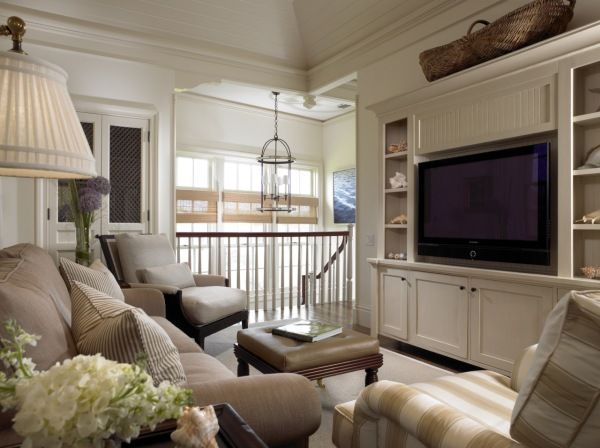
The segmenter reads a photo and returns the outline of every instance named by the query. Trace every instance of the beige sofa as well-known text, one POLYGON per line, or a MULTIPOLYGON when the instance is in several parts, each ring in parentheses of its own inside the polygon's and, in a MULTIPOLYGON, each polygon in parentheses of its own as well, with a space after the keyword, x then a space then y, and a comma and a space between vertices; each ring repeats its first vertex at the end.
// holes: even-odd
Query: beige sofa
MULTIPOLYGON (((196 403, 200 405, 225 402, 230 403, 269 446, 308 446, 308 437, 319 428, 321 416, 321 408, 318 395, 313 385, 305 378, 292 374, 275 374, 238 378, 220 362, 202 351, 196 343, 165 319, 165 307, 162 293, 155 289, 123 289, 126 302, 143 309, 166 331, 178 349, 188 382, 187 386, 193 390, 196 403)), ((47 369, 55 363, 77 355, 77 350, 70 331, 70 298, 65 284, 51 257, 43 250, 32 245, 23 244, 0 250, 0 322, 13 317, 29 332, 43 336, 37 346, 28 351, 40 370, 47 369)), ((19 440, 11 428, 10 414, 1 414, 0 419, 0 446, 9 445, 19 440)))
POLYGON ((511 377, 488 371, 477 371, 445 376, 428 382, 407 385, 390 381, 380 381, 364 389, 356 401, 336 405, 333 429, 333 441, 338 448, 379 447, 420 448, 502 448, 517 447, 540 448, 596 448, 600 446, 600 291, 573 291, 562 298, 547 318, 538 345, 529 347, 515 364, 511 377))

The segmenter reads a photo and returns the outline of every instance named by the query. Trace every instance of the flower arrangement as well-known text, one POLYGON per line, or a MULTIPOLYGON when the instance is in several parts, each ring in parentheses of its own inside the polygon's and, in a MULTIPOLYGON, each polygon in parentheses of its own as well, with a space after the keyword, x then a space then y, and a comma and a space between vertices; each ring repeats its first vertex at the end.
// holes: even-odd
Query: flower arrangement
POLYGON ((107 440, 128 441, 138 435, 142 427, 146 426, 152 429, 163 420, 180 417, 184 406, 191 402, 191 392, 165 382, 155 387, 150 376, 140 365, 121 364, 104 358, 100 355, 90 356, 80 355, 56 364, 45 372, 36 372, 34 363, 25 356, 25 345, 35 346, 39 337, 26 333, 13 319, 3 324, 7 338, 1 338, 0 359, 8 369, 12 369, 15 373, 10 377, 0 371, 0 405, 4 410, 17 409, 12 428, 25 439, 22 446, 26 448, 45 447, 105 447, 107 440))
POLYGON ((109 194, 111 189, 109 180, 101 176, 85 180, 69 180, 70 199, 68 204, 63 205, 59 213, 63 220, 73 220, 76 230, 76 262, 87 266, 91 263, 90 238, 90 233, 91 227, 95 219, 95 212, 102 207, 102 196, 109 194))

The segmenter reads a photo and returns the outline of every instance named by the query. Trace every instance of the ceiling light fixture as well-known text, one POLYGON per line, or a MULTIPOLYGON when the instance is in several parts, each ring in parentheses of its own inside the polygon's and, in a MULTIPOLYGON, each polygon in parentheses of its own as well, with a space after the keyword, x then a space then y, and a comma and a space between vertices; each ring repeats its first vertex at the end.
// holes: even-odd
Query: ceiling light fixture
POLYGON ((257 159, 261 166, 261 202, 258 210, 262 212, 291 212, 294 210, 291 206, 291 165, 296 159, 292 157, 290 148, 286 141, 278 137, 278 98, 279 92, 272 92, 274 96, 274 137, 265 142, 262 149, 261 154, 257 159))
POLYGON ((10 17, 5 25, 0 25, 0 36, 11 36, 13 44, 12 50, 0 53, 0 176, 55 178, 83 178, 96 176, 95 161, 83 131, 67 89, 67 73, 59 67, 40 59, 29 56, 22 50, 22 42, 26 29, 25 22, 17 17, 10 17))

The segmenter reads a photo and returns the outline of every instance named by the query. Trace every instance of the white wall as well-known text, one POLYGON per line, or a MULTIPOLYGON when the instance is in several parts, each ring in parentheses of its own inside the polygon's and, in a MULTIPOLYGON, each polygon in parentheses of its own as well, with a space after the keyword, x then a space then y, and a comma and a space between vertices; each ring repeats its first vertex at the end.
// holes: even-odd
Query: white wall
MULTIPOLYGON (((274 133, 274 115, 272 111, 191 94, 181 94, 176 96, 176 150, 218 150, 247 153, 258 156, 263 145, 274 133)), ((279 118, 278 135, 290 145, 292 155, 301 161, 307 161, 322 164, 322 123, 318 121, 280 113, 279 118)))
POLYGON ((322 141, 323 155, 324 186, 323 223, 324 227, 331 230, 345 228, 346 224, 334 224, 333 219, 333 172, 356 167, 356 114, 351 112, 323 123, 322 141))
MULTIPOLYGON (((169 70, 145 64, 36 45, 26 44, 26 49, 31 56, 39 57, 61 66, 69 75, 68 87, 71 94, 97 98, 108 104, 113 100, 123 103, 156 110, 157 114, 156 127, 153 133, 157 138, 157 176, 155 188, 157 192, 157 202, 154 206, 157 218, 157 231, 170 234, 172 230, 173 208, 171 191, 172 149, 172 94, 174 87, 174 73, 169 70)), ((18 180, 6 178, 1 180, 3 200, 1 205, 0 222, 1 242, 3 246, 18 242, 34 242, 34 194, 33 181, 29 179, 18 180), (14 204, 19 204, 19 216, 15 219, 14 204)))
MULTIPOLYGON (((360 69, 358 73, 359 106, 357 110, 358 141, 357 150, 357 235, 356 240, 357 264, 356 287, 358 324, 370 327, 370 269, 366 259, 377 256, 377 238, 383 238, 378 227, 379 202, 374 198, 379 198, 380 188, 379 132, 378 122, 374 113, 366 109, 370 105, 386 99, 407 93, 423 87, 428 84, 418 63, 419 53, 423 50, 448 43, 463 36, 471 23, 479 17, 492 21, 527 2, 523 0, 509 0, 500 2, 484 10, 477 11, 476 17, 470 16, 453 24, 447 23, 451 16, 444 14, 433 18, 411 31, 411 44, 392 54, 360 69), (437 33, 430 30, 442 30, 437 33)), ((600 19, 600 10, 597 0, 581 0, 576 3, 575 16, 569 27, 571 28, 584 25, 600 19)), ((466 0, 462 7, 472 6, 472 11, 479 9, 481 4, 474 0, 466 0)))

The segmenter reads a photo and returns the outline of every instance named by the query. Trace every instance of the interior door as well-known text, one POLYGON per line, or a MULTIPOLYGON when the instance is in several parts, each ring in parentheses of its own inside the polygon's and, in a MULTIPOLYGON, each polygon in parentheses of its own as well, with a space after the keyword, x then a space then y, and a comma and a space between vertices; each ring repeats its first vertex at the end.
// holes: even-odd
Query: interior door
MULTIPOLYGON (((121 232, 132 232, 141 233, 148 232, 149 215, 148 160, 149 147, 148 138, 149 121, 145 119, 130 118, 96 114, 78 113, 83 129, 96 160, 96 172, 111 181, 111 194, 104 197, 101 210, 97 212, 97 216, 92 228, 93 235, 121 232)), ((62 256, 74 259, 75 237, 75 229, 71 219, 65 211, 64 205, 68 203, 69 192, 68 181, 60 180, 48 180, 46 185, 47 193, 47 221, 46 232, 47 250, 57 258, 62 256)), ((96 239, 93 244, 94 257, 100 257, 101 251, 96 239)))

